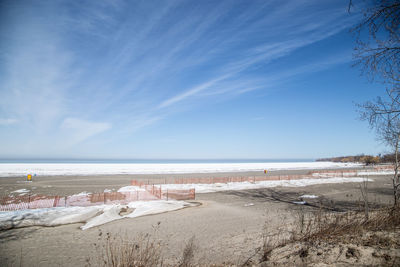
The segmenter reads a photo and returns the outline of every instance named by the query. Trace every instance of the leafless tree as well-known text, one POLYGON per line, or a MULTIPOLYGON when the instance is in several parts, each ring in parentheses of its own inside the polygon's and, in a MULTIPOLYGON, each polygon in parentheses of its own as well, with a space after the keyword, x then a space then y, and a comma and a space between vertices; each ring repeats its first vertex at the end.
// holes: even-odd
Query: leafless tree
MULTIPOLYGON (((360 105, 361 118, 368 121, 371 127, 375 129, 380 139, 393 148, 395 155, 393 186, 394 203, 397 205, 400 197, 399 163, 400 119, 400 71, 399 67, 400 57, 400 0, 373 0, 371 1, 364 1, 360 4, 363 8, 361 22, 352 29, 356 37, 356 44, 354 56, 357 65, 370 79, 380 81, 385 89, 383 96, 360 105)), ((354 7, 354 3, 350 0, 349 5, 349 10, 354 7)))
POLYGON ((352 30, 356 37, 355 57, 356 63, 362 69, 363 73, 374 79, 379 77, 381 81, 398 87, 400 80, 399 64, 400 54, 400 34, 399 30, 400 22, 400 1, 396 0, 376 0, 374 1, 363 1, 364 8, 362 12, 363 18, 359 24, 355 26, 352 30))
POLYGON ((374 101, 370 101, 360 105, 361 109, 361 118, 368 121, 371 127, 377 131, 378 138, 394 150, 395 157, 394 168, 394 175, 392 179, 393 187, 394 204, 397 205, 400 198, 400 183, 399 172, 400 168, 399 161, 400 123, 400 112, 393 112, 400 108, 400 100, 399 102, 400 95, 399 93, 387 90, 385 100, 379 97, 374 101))

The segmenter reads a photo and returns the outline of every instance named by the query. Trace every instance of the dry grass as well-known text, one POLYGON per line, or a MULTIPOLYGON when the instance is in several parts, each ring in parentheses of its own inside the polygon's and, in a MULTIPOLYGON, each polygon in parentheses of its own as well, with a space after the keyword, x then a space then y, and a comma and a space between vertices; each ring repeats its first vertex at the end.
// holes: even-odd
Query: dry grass
MULTIPOLYGON (((99 242, 94 245, 96 254, 91 258, 87 258, 87 266, 123 267, 147 267, 166 266, 163 260, 163 250, 166 245, 157 239, 158 226, 153 227, 154 233, 152 234, 140 234, 133 238, 129 238, 129 236, 125 234, 115 234, 107 233, 104 235, 99 229, 99 242)), ((199 264, 194 262, 195 253, 197 248, 195 242, 195 238, 194 236, 188 240, 183 250, 181 258, 175 266, 184 267, 198 266, 199 264)))
POLYGON ((195 242, 195 238, 196 237, 192 236, 187 243, 183 251, 182 257, 179 263, 179 267, 188 267, 195 266, 194 259, 195 252, 196 248, 195 242))
POLYGON ((315 213, 307 214, 303 213, 299 215, 297 222, 297 228, 293 231, 292 240, 297 241, 344 241, 345 238, 358 236, 359 238, 364 232, 371 231, 389 231, 394 230, 400 227, 400 205, 395 208, 384 208, 375 210, 370 212, 367 219, 364 212, 327 213, 320 211, 315 213))
MULTIPOLYGON (((325 212, 321 210, 313 213, 307 213, 303 210, 299 211, 295 219, 295 224, 293 229, 285 229, 291 232, 290 236, 286 235, 264 235, 269 232, 264 229, 263 242, 259 252, 260 262, 274 264, 275 260, 281 260, 281 258, 272 258, 276 249, 278 254, 284 252, 284 257, 296 259, 294 258, 299 257, 302 263, 308 263, 310 251, 316 252, 321 244, 331 244, 330 247, 341 244, 358 245, 375 248, 377 252, 382 250, 400 249, 400 238, 397 236, 400 231, 400 206, 393 208, 384 208, 370 211, 367 218, 364 211, 339 213, 325 212)), ((345 254, 346 258, 352 259, 358 255, 356 250, 353 257, 351 246, 345 254)), ((398 259, 394 257, 393 262, 398 259)), ((387 258, 391 257, 385 254, 387 258)), ((342 255, 338 254, 338 258, 342 255)))
MULTIPOLYGON (((88 258, 87 263, 88 266, 124 267, 142 267, 163 266, 162 249, 162 243, 159 241, 150 234, 140 235, 133 239, 128 238, 123 234, 113 235, 107 232, 105 236, 98 244, 94 244, 96 249, 97 255, 93 258, 88 258)), ((101 231, 98 236, 102 236, 101 231)))
MULTIPOLYGON (((352 245, 358 245, 377 248, 373 257, 391 258, 390 254, 379 254, 382 247, 386 251, 392 249, 400 249, 400 240, 396 234, 400 232, 400 207, 392 208, 384 208, 370 211, 368 218, 363 211, 342 213, 318 211, 310 213, 300 210, 297 214, 294 227, 290 229, 286 226, 279 230, 280 234, 273 234, 265 227, 262 236, 262 244, 255 252, 244 260, 242 266, 254 266, 256 256, 260 263, 274 263, 274 250, 283 251, 286 257, 299 257, 301 265, 309 263, 310 257, 314 257, 319 243, 328 243, 334 246, 338 244, 347 244, 348 248, 341 250, 337 257, 345 257, 351 259, 360 257, 358 250, 353 249, 352 245)), ((89 266, 131 267, 165 266, 162 255, 164 246, 157 238, 157 226, 152 234, 140 235, 130 240, 124 235, 112 235, 108 233, 102 236, 102 242, 96 245, 97 252, 96 258, 87 260, 89 266)), ((194 260, 198 249, 193 236, 186 244, 179 259, 174 266, 188 267, 201 265, 194 260)), ((221 264, 220 266, 232 266, 232 264, 221 264)))

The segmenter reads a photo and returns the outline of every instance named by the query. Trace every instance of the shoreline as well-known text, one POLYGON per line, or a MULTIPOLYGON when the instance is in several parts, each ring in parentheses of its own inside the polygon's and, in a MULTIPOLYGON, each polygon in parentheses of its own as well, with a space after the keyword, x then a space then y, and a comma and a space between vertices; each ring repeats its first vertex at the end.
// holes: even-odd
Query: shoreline
MULTIPOLYGON (((23 189, 27 189, 33 194, 56 195, 68 195, 77 194, 83 192, 100 193, 109 190, 115 191, 124 186, 128 186, 133 179, 150 183, 161 183, 166 179, 194 178, 227 177, 265 177, 277 175, 302 175, 307 174, 311 171, 322 170, 318 167, 317 169, 283 170, 273 170, 265 174, 261 171, 231 172, 197 173, 161 174, 146 174, 92 175, 68 175, 46 176, 37 176, 33 177, 31 182, 27 182, 25 177, 0 177, 0 196, 8 195, 14 191, 23 189)), ((359 166, 358 168, 351 168, 359 170, 371 169, 372 167, 359 166)), ((337 168, 326 168, 325 170, 337 170, 337 168)))
MULTIPOLYGON (((343 210, 359 210, 361 194, 358 183, 337 183, 313 185, 302 187, 280 187, 198 194, 195 201, 202 203, 202 205, 164 213, 134 218, 127 218, 115 221, 82 231, 80 227, 84 224, 79 223, 50 227, 36 226, 9 230, 0 233, 0 260, 12 266, 19 265, 20 260, 25 264, 28 260, 32 265, 49 266, 84 266, 88 256, 96 257, 96 251, 92 245, 99 242, 99 233, 110 233, 117 236, 122 233, 126 236, 134 238, 141 235, 154 233, 155 225, 157 228, 157 240, 163 240, 165 250, 163 254, 167 262, 174 266, 185 245, 191 237, 195 236, 196 252, 196 259, 205 264, 222 264, 225 260, 241 263, 259 247, 262 241, 261 237, 264 229, 268 229, 269 233, 278 233, 284 228, 290 227, 296 220, 299 210, 305 210, 311 212, 320 210, 320 206, 343 210), (314 195, 319 197, 307 199, 307 205, 298 205, 305 195, 314 195)), ((389 205, 391 200, 391 186, 386 184, 391 180, 389 176, 370 176, 373 180, 369 185, 370 197, 373 205, 389 205)), ((30 183, 35 186, 54 184, 53 190, 66 190, 67 185, 60 183, 63 179, 51 177, 40 177, 44 179, 30 183)), ((77 183, 88 188, 98 189, 102 186, 94 186, 92 177, 72 177, 67 183, 77 183)), ((121 183, 132 177, 128 176, 119 178, 121 183)), ((105 182, 101 178, 96 176, 96 182, 105 182)), ((102 177, 109 181, 110 177, 102 177)), ((71 184, 70 190, 75 190, 71 184)))
POLYGON ((361 164, 351 163, 317 162, 280 162, 258 163, 251 163, 160 163, 156 164, 152 163, 134 163, 130 164, 122 163, 92 163, 88 164, 84 163, 67 163, 63 164, 57 163, 0 163, 0 178, 5 177, 22 177, 28 174, 43 176, 82 176, 105 175, 154 175, 159 174, 164 175, 187 174, 195 174, 199 173, 206 174, 225 173, 248 172, 263 172, 264 170, 273 171, 297 170, 326 169, 357 168, 362 166, 361 164))

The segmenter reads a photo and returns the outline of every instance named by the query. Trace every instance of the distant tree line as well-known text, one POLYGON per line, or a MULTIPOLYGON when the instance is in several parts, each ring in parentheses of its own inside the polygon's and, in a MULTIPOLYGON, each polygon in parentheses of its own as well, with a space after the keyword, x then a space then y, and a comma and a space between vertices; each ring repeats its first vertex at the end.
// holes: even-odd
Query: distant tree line
POLYGON ((353 163, 357 162, 358 163, 363 163, 367 165, 376 164, 388 163, 392 164, 396 161, 394 152, 393 154, 388 154, 375 156, 369 155, 364 155, 364 154, 352 156, 343 156, 339 157, 323 158, 315 160, 317 161, 329 161, 334 162, 349 163, 353 163))

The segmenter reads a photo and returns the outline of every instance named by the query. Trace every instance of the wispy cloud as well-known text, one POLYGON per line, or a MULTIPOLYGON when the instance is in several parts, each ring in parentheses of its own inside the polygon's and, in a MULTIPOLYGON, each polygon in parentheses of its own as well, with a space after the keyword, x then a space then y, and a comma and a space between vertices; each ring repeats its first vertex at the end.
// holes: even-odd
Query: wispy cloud
POLYGON ((10 125, 15 124, 19 121, 18 120, 10 118, 4 119, 0 118, 0 125, 10 125))
POLYGON ((189 97, 199 93, 211 87, 220 81, 221 81, 229 77, 228 75, 224 75, 224 76, 216 78, 200 85, 194 87, 178 95, 172 97, 162 102, 159 106, 159 108, 164 108, 180 102, 184 100, 189 97))
POLYGON ((65 118, 60 127, 61 130, 68 133, 69 142, 72 144, 76 144, 81 142, 90 137, 110 129, 111 128, 111 124, 103 122, 96 122, 88 121, 76 118, 65 118))
POLYGON ((218 98, 222 100, 270 87, 302 73, 311 73, 340 63, 339 61, 316 58, 298 66, 276 69, 271 67, 277 60, 289 57, 297 51, 326 39, 349 27, 356 19, 347 14, 345 7, 336 7, 336 1, 288 1, 283 4, 279 1, 221 1, 217 2, 191 1, 167 1, 161 2, 143 1, 116 1, 96 1, 83 6, 72 1, 51 1, 38 4, 29 2, 23 5, 14 1, 5 1, 0 26, 1 49, 0 59, 5 63, 0 69, 0 117, 16 119, 14 121, 0 120, 0 125, 14 124, 21 125, 21 133, 27 128, 36 134, 29 137, 34 144, 51 136, 54 143, 61 144, 66 137, 70 145, 85 143, 99 134, 112 129, 112 134, 117 140, 120 135, 128 135, 167 119, 184 103, 195 103, 201 106, 202 101, 218 98), (325 65, 317 63, 324 61, 325 65))

